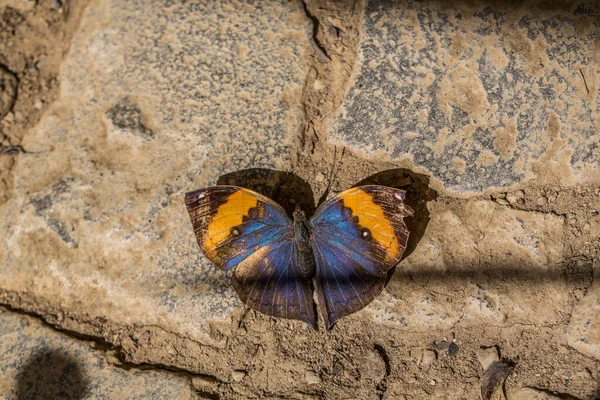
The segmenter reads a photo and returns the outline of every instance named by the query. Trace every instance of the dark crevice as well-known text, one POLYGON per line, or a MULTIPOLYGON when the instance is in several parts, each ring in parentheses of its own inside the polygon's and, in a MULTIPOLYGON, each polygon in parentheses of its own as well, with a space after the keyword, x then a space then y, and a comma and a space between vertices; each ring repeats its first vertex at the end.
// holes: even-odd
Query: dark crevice
POLYGON ((385 366, 385 375, 377 385, 376 390, 377 395, 380 400, 384 399, 387 389, 388 384, 387 380, 391 373, 391 365, 389 357, 386 350, 381 344, 375 343, 374 348, 377 352, 384 362, 385 366))
POLYGON ((0 150, 0 154, 14 155, 23 153, 27 153, 27 151, 20 145, 10 145, 6 147, 1 149, 0 150))
POLYGON ((92 342, 95 344, 95 349, 103 351, 114 351, 118 348, 106 341, 103 337, 86 334, 64 328, 59 328, 46 320, 46 316, 31 312, 21 308, 15 307, 5 303, 0 304, 0 308, 13 313, 34 318, 42 323, 42 325, 71 338, 78 340, 92 342))
POLYGON ((198 377, 213 380, 218 384, 228 384, 213 375, 193 372, 185 369, 166 364, 158 363, 135 363, 126 360, 126 354, 122 352, 121 347, 110 343, 101 336, 86 334, 57 326, 47 321, 45 316, 6 304, 0 304, 0 310, 4 310, 9 312, 34 318, 44 326, 70 338, 76 340, 94 343, 93 349, 106 353, 112 353, 117 359, 119 363, 111 363, 114 367, 122 369, 127 371, 131 370, 148 371, 161 371, 185 377, 189 379, 198 377))
POLYGON ((585 87, 588 95, 590 92, 587 82, 587 81, 583 72, 580 67, 579 71, 582 77, 585 87))
POLYGON ((298 0, 303 9, 305 14, 309 20, 312 26, 312 34, 309 39, 311 45, 321 60, 325 62, 331 62, 331 57, 327 53, 324 47, 318 38, 318 29, 320 25, 319 19, 314 15, 310 11, 307 4, 306 5, 306 0, 298 0))
MULTIPOLYGON (((555 398, 567 400, 583 400, 578 397, 565 393, 556 392, 548 389, 535 387, 529 387, 529 388, 537 391, 545 395, 551 396, 555 398)), ((596 399, 599 397, 595 397, 596 399)))

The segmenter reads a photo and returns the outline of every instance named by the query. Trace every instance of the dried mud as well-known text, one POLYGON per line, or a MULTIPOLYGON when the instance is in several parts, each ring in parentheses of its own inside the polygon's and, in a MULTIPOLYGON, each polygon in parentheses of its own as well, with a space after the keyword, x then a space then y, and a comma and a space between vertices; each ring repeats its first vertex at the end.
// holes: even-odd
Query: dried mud
MULTIPOLYGON (((354 77, 365 1, 357 0, 326 2, 306 0, 300 4, 312 29, 310 68, 301 97, 305 119, 290 169, 297 178, 279 177, 261 189, 286 205, 292 193, 309 210, 329 195, 360 183, 378 183, 407 189, 409 203, 417 212, 415 218, 407 221, 412 235, 404 262, 399 265, 382 296, 365 311, 370 317, 352 316, 329 331, 313 331, 299 322, 272 319, 239 306, 224 319, 209 322, 210 341, 201 342, 162 325, 129 325, 110 318, 86 315, 86 303, 67 309, 23 291, 0 290, 0 301, 8 310, 34 315, 77 340, 93 340, 109 362, 124 368, 159 369, 187 378, 199 398, 214 399, 256 398, 478 399, 483 368, 477 357, 481 349, 495 347, 503 358, 516 364, 505 385, 508 399, 518 399, 523 388, 567 394, 580 399, 595 399, 600 395, 600 360, 575 349, 567 338, 572 311, 591 289, 600 273, 600 189, 596 186, 565 186, 543 178, 461 199, 406 162, 391 162, 368 158, 327 142, 328 129, 354 77), (546 249, 537 254, 527 252, 519 241, 532 240, 546 249), (476 248, 476 257, 467 254, 470 247, 476 248)), ((0 203, 14 196, 11 173, 14 163, 29 152, 20 143, 56 96, 60 85, 58 72, 85 5, 81 2, 66 2, 60 14, 48 0, 28 9, 20 9, 10 2, 0 6, 0 63, 18 79, 18 93, 0 129, 0 203)), ((219 183, 250 182, 255 178, 236 173, 221 176, 219 183)), ((114 125, 118 125, 121 114, 135 112, 125 98, 123 107, 112 109, 114 125)), ((140 121, 124 127, 143 137, 153 132, 140 121)), ((510 151, 510 132, 498 132, 497 142, 507 141, 506 151, 510 151)), ((39 246, 57 247, 40 239, 39 246)), ((253 182, 255 190, 265 182, 253 182)), ((37 206, 44 209, 43 196, 37 206)))

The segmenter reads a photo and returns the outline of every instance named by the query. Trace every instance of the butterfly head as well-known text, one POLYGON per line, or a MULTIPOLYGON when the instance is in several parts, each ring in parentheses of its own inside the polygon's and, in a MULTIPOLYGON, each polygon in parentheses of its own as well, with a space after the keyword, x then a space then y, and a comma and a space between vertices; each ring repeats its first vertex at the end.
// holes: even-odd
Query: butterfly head
POLYGON ((294 221, 296 224, 299 223, 303 223, 307 221, 306 217, 299 205, 296 205, 295 210, 293 214, 294 221))

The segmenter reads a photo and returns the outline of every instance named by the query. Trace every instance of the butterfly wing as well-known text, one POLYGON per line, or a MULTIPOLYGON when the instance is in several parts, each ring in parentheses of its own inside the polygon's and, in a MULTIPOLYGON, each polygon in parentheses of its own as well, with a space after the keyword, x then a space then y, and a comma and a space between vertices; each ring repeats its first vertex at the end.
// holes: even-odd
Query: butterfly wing
POLYGON ((404 204, 405 191, 382 186, 371 185, 352 188, 340 194, 321 205, 310 220, 311 230, 311 245, 315 256, 316 268, 316 290, 328 329, 339 319, 360 310, 372 301, 383 289, 388 271, 399 262, 406 247, 409 233, 402 218, 413 214, 412 209, 404 204))
POLYGON ((235 267, 233 278, 233 285, 241 300, 251 308, 272 316, 302 320, 314 326, 316 322, 312 302, 312 289, 310 281, 299 272, 298 257, 292 223, 283 208, 265 196, 250 190, 234 186, 223 185, 201 189, 186 194, 185 202, 199 246, 207 258, 220 268, 227 271, 235 267))

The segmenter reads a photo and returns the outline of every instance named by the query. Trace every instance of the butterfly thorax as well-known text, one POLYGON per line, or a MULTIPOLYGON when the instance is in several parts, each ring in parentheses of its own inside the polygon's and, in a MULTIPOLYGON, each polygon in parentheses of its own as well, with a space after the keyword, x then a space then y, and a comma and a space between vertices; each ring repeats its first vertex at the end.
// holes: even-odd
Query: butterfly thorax
POLYGON ((293 214, 294 218, 294 224, 295 242, 298 250, 299 262, 299 267, 302 277, 308 279, 312 278, 315 272, 315 265, 314 258, 310 244, 310 232, 308 220, 307 220, 303 211, 298 206, 293 214))

